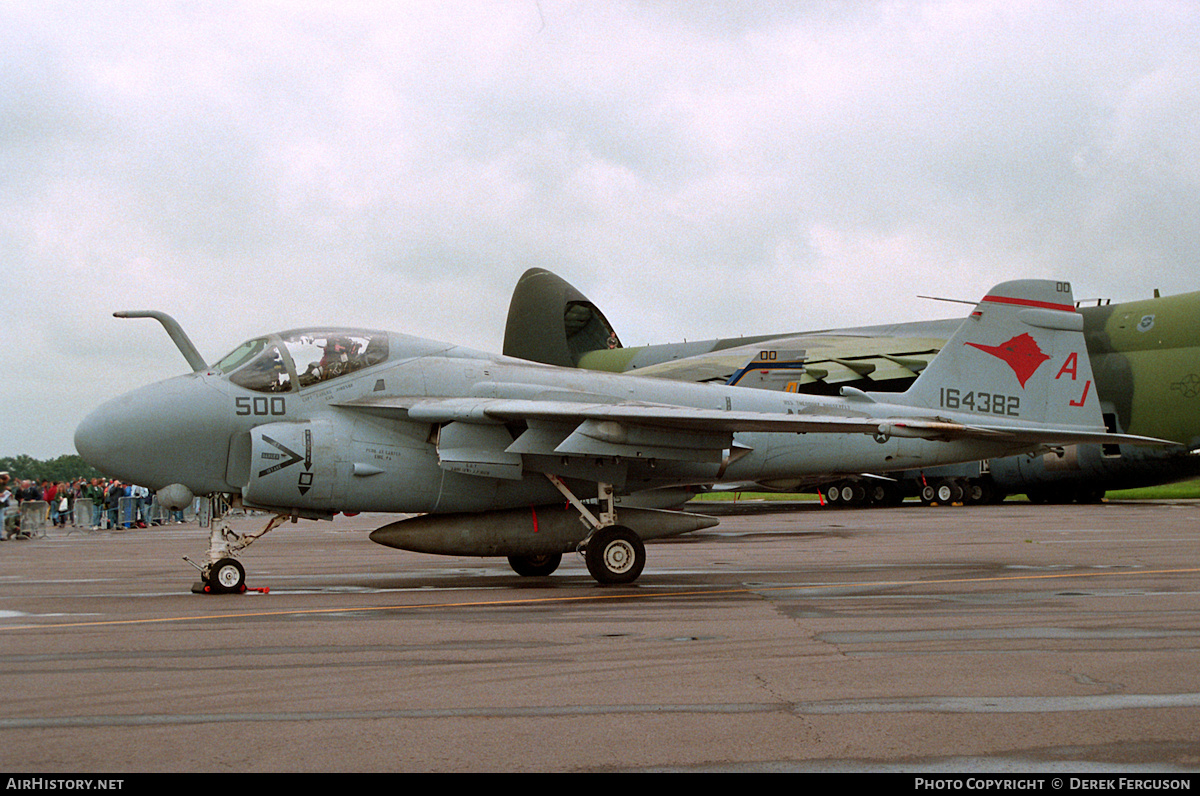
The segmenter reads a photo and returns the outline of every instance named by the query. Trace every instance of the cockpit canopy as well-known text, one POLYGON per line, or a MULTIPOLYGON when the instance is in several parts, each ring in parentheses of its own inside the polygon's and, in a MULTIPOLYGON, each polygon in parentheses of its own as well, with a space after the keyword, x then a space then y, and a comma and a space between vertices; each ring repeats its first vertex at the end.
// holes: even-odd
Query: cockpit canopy
POLYGON ((302 390, 386 361, 389 354, 388 334, 356 329, 303 329, 251 339, 236 348, 216 364, 215 368, 237 385, 257 392, 270 393, 284 393, 302 390))

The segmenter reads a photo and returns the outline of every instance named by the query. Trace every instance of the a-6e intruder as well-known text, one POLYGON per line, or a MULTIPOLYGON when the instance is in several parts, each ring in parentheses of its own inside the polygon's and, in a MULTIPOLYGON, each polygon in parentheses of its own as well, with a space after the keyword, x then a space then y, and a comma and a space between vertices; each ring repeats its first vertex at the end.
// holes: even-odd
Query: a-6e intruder
POLYGON ((83 459, 113 477, 154 488, 164 504, 190 503, 193 495, 230 494, 236 503, 276 514, 261 532, 241 535, 215 523, 205 561, 197 565, 210 591, 242 591, 245 573, 235 554, 288 517, 329 518, 338 512, 421 513, 374 530, 370 538, 383 545, 426 553, 506 557, 522 575, 549 575, 568 551, 582 551, 589 571, 599 583, 632 583, 646 563, 643 541, 709 527, 718 520, 692 513, 617 505, 617 496, 649 496, 668 487, 752 482, 851 471, 881 472, 1006 455, 1080 441, 1156 442, 1105 433, 1070 284, 1026 279, 993 287, 906 393, 884 394, 850 390, 839 396, 814 396, 583 371, 538 364, 389 332, 353 329, 302 329, 255 337, 209 366, 172 319, 158 312, 117 313, 161 320, 194 372, 136 390, 100 406, 80 424, 74 440, 83 459))

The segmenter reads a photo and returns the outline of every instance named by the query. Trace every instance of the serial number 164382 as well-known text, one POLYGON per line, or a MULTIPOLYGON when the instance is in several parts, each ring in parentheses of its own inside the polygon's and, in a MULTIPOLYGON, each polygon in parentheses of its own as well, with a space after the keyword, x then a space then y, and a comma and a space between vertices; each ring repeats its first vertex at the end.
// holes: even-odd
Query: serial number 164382
POLYGON ((1009 395, 979 391, 973 391, 963 392, 956 388, 940 388, 940 405, 946 409, 961 410, 1007 416, 1020 416, 1020 397, 1015 395, 1009 395))

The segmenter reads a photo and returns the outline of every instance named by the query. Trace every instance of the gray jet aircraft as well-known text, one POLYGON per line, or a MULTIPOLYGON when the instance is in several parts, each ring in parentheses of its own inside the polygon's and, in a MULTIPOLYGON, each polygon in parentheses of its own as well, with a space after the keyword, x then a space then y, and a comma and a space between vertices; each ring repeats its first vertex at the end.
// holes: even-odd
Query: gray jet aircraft
POLYGON ((582 551, 590 574, 601 583, 630 583, 645 566, 644 540, 711 527, 715 517, 617 504, 617 497, 682 486, 753 482, 848 470, 879 472, 979 459, 1087 441, 1157 444, 1157 440, 1105 433, 1084 340, 1069 283, 1026 279, 995 286, 905 393, 887 394, 848 389, 840 396, 815 396, 583 371, 538 364, 389 332, 355 329, 300 329, 253 338, 209 366, 170 317, 153 311, 117 315, 158 317, 195 372, 131 392, 99 407, 79 425, 74 442, 83 459, 109 475, 156 489, 164 505, 185 504, 195 495, 230 493, 236 503, 276 514, 260 532, 242 535, 215 523, 204 564, 196 564, 207 592, 243 591, 245 572, 235 555, 288 517, 329 518, 339 511, 421 513, 374 530, 371 540, 400 549, 449 555, 504 556, 521 575, 550 575, 568 551, 582 551))

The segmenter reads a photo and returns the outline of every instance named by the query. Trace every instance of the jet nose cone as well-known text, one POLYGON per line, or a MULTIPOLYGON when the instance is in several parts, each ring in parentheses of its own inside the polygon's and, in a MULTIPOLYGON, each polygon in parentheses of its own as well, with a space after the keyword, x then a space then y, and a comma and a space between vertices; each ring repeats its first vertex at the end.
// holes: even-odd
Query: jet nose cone
POLYGON ((130 432, 120 413, 113 411, 112 402, 108 402, 90 413, 79 425, 74 436, 75 449, 88 464, 105 473, 112 473, 114 464, 120 461, 120 441, 130 432))
POLYGON ((220 395, 197 377, 185 376, 140 389, 103 404, 86 417, 77 428, 74 439, 76 450, 87 463, 109 476, 155 489, 174 483, 184 484, 197 494, 227 490, 224 480, 231 429, 226 428, 228 413, 221 411, 220 395))

